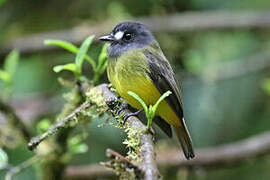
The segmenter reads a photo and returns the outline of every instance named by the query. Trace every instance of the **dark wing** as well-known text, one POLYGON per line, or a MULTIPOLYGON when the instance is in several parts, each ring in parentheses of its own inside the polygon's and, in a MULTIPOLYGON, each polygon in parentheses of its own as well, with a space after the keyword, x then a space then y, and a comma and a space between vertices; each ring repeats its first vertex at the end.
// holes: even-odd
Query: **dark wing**
POLYGON ((153 123, 154 121, 156 125, 159 126, 159 127, 162 131, 166 133, 167 136, 171 138, 172 136, 172 130, 170 124, 169 124, 160 117, 158 116, 156 116, 153 121, 153 123))
POLYGON ((178 116, 181 121, 183 117, 183 115, 182 102, 179 89, 172 69, 169 63, 163 55, 153 52, 150 51, 146 49, 144 52, 144 54, 148 59, 150 71, 148 73, 154 84, 161 94, 163 94, 167 91, 169 90, 173 93, 168 97, 166 99, 167 102, 173 110, 178 116))

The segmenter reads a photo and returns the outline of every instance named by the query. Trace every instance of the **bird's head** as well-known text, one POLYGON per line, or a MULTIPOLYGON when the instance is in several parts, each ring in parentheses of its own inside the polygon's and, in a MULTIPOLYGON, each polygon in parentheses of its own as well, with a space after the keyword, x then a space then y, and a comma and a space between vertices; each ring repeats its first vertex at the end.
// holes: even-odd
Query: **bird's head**
POLYGON ((150 45, 154 39, 154 38, 150 30, 147 29, 143 24, 131 22, 126 22, 116 25, 115 27, 109 35, 103 36, 98 39, 100 40, 109 42, 110 44, 108 48, 108 56, 111 57, 117 57, 129 50, 140 48, 143 48, 150 45))

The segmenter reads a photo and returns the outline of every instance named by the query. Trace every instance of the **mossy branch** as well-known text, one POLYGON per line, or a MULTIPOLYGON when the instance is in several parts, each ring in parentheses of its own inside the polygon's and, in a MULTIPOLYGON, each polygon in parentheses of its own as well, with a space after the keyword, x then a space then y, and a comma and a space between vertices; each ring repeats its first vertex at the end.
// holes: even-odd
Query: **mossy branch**
MULTIPOLYGON (((141 179, 148 180, 155 180, 160 179, 160 175, 158 170, 157 167, 153 141, 153 137, 151 133, 147 133, 148 131, 147 127, 136 117, 132 116, 127 119, 126 124, 126 130, 135 129, 136 131, 135 139, 138 138, 139 142, 138 146, 139 150, 136 151, 139 158, 136 158, 137 162, 133 163, 138 165, 138 169, 142 172, 143 176, 141 179)), ((104 100, 108 105, 111 110, 115 112, 116 109, 117 111, 118 105, 118 99, 116 95, 112 92, 109 89, 108 85, 107 84, 103 84, 96 87, 98 90, 102 92, 104 100)), ((116 166, 114 170, 117 172, 115 173, 122 173, 116 171, 119 170, 117 166, 116 166)), ((123 110, 123 113, 130 113, 129 110, 123 110)), ((123 162, 124 164, 127 162, 123 162)), ((135 161, 130 161, 133 162, 135 161)))

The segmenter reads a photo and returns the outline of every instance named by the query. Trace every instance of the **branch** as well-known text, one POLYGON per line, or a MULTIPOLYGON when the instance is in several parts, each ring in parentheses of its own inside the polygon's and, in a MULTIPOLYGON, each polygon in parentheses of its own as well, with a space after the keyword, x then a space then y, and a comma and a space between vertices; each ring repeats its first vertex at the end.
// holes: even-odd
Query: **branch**
MULTIPOLYGON (((109 169, 113 170, 118 177, 119 175, 119 179, 143 179, 144 177, 144 172, 141 168, 140 164, 138 164, 129 159, 114 151, 110 149, 107 149, 106 154, 111 160, 112 161, 106 162, 102 162, 101 164, 109 169)), ((154 178, 153 175, 152 178, 154 178)))
POLYGON ((39 144, 51 135, 54 134, 59 131, 59 129, 66 127, 67 124, 69 124, 69 122, 73 120, 73 118, 77 116, 80 112, 90 106, 90 103, 88 102, 84 102, 84 103, 72 112, 72 113, 61 120, 55 125, 43 134, 42 135, 31 139, 31 140, 28 144, 28 148, 31 150, 35 149, 39 144))
POLYGON ((66 169, 64 179, 92 179, 103 178, 116 177, 115 173, 114 172, 104 168, 104 166, 99 164, 93 164, 89 165, 73 166, 66 167, 68 168, 66 169))
MULTIPOLYGON (((269 11, 251 12, 228 12, 206 11, 204 12, 188 12, 179 14, 175 14, 163 16, 150 17, 144 17, 133 19, 128 19, 133 21, 137 21, 147 25, 154 32, 180 32, 208 30, 227 29, 270 29, 270 18, 269 20, 270 13, 269 11)), ((72 43, 77 44, 81 42, 90 34, 94 34, 98 36, 111 31, 111 30, 119 21, 109 20, 102 24, 85 26, 80 26, 65 30, 46 33, 42 33, 34 35, 27 36, 16 39, 10 42, 4 46, 1 55, 2 56, 8 52, 12 49, 18 49, 22 54, 54 49, 57 49, 57 47, 49 46, 44 46, 42 42, 46 39, 59 39, 68 41, 72 43)))
MULTIPOLYGON (((144 175, 143 179, 148 180, 155 180, 159 179, 160 175, 158 171, 155 159, 155 154, 152 134, 148 133, 147 128, 137 117, 133 116, 132 116, 127 119, 126 123, 128 127, 131 127, 137 130, 138 130, 139 139, 140 153, 141 162, 137 165, 132 164, 142 171, 144 175)), ((102 84, 97 87, 102 93, 105 101, 108 105, 109 102, 109 107, 113 108, 115 108, 111 106, 111 102, 116 102, 117 98, 114 93, 113 93, 108 89, 108 85, 106 84, 102 84)), ((124 110, 124 113, 131 113, 127 110, 124 110)), ((112 155, 112 152, 108 154, 112 155)))
MULTIPOLYGON (((203 148, 195 150, 196 154, 195 158, 191 160, 186 160, 183 155, 179 154, 179 149, 173 148, 168 148, 162 149, 157 152, 157 160, 158 166, 168 168, 184 168, 191 167, 214 168, 219 168, 226 167, 234 165, 240 165, 248 161, 265 156, 270 155, 270 130, 269 132, 262 133, 243 140, 214 147, 203 148)), ((90 166, 69 166, 66 172, 66 177, 72 178, 81 177, 86 177, 90 178, 95 177, 95 173, 86 173, 93 171, 94 167, 100 167, 100 165, 94 164, 90 166), (76 175, 72 173, 75 169, 78 173, 76 175), (81 168, 84 171, 80 171, 81 168)), ((98 177, 103 177, 102 174, 107 175, 105 177, 112 176, 111 172, 105 169, 101 170, 101 168, 99 172, 100 176, 98 177)))
POLYGON ((126 164, 128 164, 126 165, 130 168, 140 169, 139 165, 134 162, 133 162, 129 159, 123 156, 117 152, 114 151, 110 149, 107 149, 106 153, 107 157, 108 157, 112 159, 116 159, 126 164))

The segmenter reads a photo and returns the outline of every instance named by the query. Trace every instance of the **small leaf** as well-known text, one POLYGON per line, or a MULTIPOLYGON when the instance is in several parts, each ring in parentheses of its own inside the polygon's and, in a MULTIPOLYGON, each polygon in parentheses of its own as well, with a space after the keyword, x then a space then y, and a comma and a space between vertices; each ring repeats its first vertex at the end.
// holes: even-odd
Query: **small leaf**
POLYGON ((9 84, 11 82, 11 78, 9 74, 6 72, 2 70, 0 70, 0 81, 1 79, 4 83, 9 84))
POLYGON ((143 107, 146 114, 148 113, 148 109, 147 106, 143 100, 135 93, 131 91, 128 91, 128 94, 135 98, 142 106, 143 107))
POLYGON ((75 63, 77 67, 79 74, 81 74, 81 70, 84 58, 87 52, 90 45, 94 38, 93 34, 92 36, 89 36, 82 44, 80 48, 78 53, 77 54, 75 61, 75 63))
POLYGON ((44 43, 46 45, 53 45, 58 46, 75 54, 80 50, 76 47, 76 46, 71 43, 65 41, 59 40, 45 40, 44 43))
POLYGON ((96 68, 100 71, 102 69, 102 65, 103 65, 107 58, 107 51, 108 43, 105 43, 103 46, 98 58, 98 68, 96 68))
POLYGON ((13 50, 10 54, 9 52, 9 55, 6 57, 4 65, 4 69, 10 76, 11 79, 16 71, 19 59, 19 52, 17 50, 13 50))
MULTIPOLYGON (((53 45, 58 46, 74 54, 77 54, 79 52, 79 48, 78 48, 74 45, 71 43, 65 41, 59 40, 45 40, 44 43, 46 45, 53 45)), ((93 69, 95 70, 96 66, 95 62, 91 57, 86 54, 85 54, 84 58, 91 64, 93 69)))
POLYGON ((155 115, 156 110, 161 102, 162 101, 172 93, 171 91, 168 91, 164 93, 158 100, 153 107, 153 112, 155 115))
POLYGON ((66 70, 70 71, 74 73, 77 73, 77 68, 75 64, 74 63, 71 63, 63 65, 58 65, 53 68, 53 70, 57 73, 61 71, 66 70))
POLYGON ((103 74, 107 67, 108 63, 108 61, 105 61, 105 62, 101 68, 100 71, 101 74, 103 74))
POLYGON ((6 164, 7 166, 8 161, 8 157, 6 153, 3 149, 0 148, 0 169, 4 168, 5 166, 6 164))

